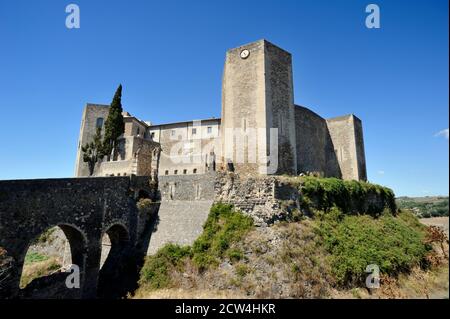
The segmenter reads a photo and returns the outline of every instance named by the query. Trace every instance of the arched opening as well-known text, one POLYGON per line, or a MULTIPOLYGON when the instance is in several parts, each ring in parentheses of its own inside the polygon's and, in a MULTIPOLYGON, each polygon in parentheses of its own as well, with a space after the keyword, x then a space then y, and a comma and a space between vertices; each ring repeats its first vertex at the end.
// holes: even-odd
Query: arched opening
POLYGON ((100 268, 102 269, 105 267, 114 267, 117 260, 121 255, 124 249, 126 249, 129 244, 129 236, 127 231, 124 226, 119 224, 115 224, 109 228, 103 233, 102 240, 102 244, 100 264, 100 268))
POLYGON ((134 264, 131 258, 133 258, 129 235, 127 230, 122 224, 114 224, 105 231, 102 237, 102 249, 100 263, 100 268, 98 282, 98 296, 104 298, 116 298, 125 296, 128 291, 126 282, 129 278, 130 269, 134 264))
POLYGON ((69 298, 81 293, 81 289, 68 289, 65 285, 65 280, 68 274, 65 271, 73 264, 78 266, 81 283, 84 269, 86 246, 86 241, 82 233, 76 227, 64 224, 49 228, 33 239, 29 244, 23 258, 19 285, 22 297, 37 298, 69 298))

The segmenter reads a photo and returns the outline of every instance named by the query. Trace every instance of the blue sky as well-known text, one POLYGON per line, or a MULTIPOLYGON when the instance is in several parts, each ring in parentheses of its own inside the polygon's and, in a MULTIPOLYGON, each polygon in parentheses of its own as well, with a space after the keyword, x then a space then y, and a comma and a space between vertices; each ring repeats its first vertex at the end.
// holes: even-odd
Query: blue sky
POLYGON ((369 181, 392 187, 397 195, 447 195, 449 182, 448 118, 449 114, 448 69, 448 1, 413 0, 365 1, 353 0, 315 1, 241 1, 115 1, 73 0, 81 9, 81 29, 67 29, 65 8, 71 1, 43 1, 0 0, 0 106, 1 116, 0 179, 13 179, 73 176, 77 142, 83 106, 88 102, 109 104, 119 83, 123 84, 123 104, 127 111, 145 120, 160 123, 220 116, 221 98, 221 80, 225 50, 263 38, 293 53, 295 103, 309 107, 324 117, 353 113, 363 120, 369 181), (381 29, 365 28, 365 6, 370 3, 378 4, 381 11, 381 29), (447 128, 447 136, 435 134, 447 128))

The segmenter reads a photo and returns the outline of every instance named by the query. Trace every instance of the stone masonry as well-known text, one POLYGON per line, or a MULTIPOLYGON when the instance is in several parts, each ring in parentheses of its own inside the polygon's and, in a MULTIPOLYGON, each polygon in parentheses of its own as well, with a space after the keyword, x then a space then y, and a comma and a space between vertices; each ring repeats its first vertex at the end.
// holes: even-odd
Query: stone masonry
MULTIPOLYGON (((360 180, 367 180, 362 124, 361 120, 352 114, 329 119, 325 119, 305 107, 295 105, 291 54, 264 39, 226 51, 222 84, 222 117, 202 120, 194 120, 156 125, 148 121, 142 121, 125 112, 125 130, 118 158, 97 164, 94 176, 128 175, 132 174, 143 175, 175 176, 183 179, 182 175, 196 175, 208 173, 213 165, 213 170, 234 171, 242 176, 293 175, 304 173, 315 173, 321 176, 360 180), (147 144, 148 151, 137 152, 137 145, 147 144), (135 167, 147 167, 141 171, 135 167)), ((88 176, 87 164, 82 161, 81 146, 92 140, 97 127, 101 127, 108 114, 108 106, 88 103, 83 113, 77 156, 76 177, 88 176)))

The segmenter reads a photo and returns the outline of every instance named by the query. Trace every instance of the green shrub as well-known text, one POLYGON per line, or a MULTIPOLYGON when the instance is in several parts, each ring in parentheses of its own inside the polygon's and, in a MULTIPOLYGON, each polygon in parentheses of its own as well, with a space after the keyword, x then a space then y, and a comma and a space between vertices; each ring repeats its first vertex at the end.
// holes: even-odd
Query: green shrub
POLYGON ((239 261, 239 260, 243 259, 244 256, 242 251, 239 249, 229 249, 227 253, 228 258, 233 262, 234 261, 239 261))
POLYGON ((57 226, 48 229, 42 233, 39 237, 35 239, 34 244, 40 244, 51 243, 52 238, 52 234, 56 231, 58 227, 57 226))
POLYGON ((150 288, 155 289, 167 287, 170 285, 170 271, 177 267, 181 267, 183 259, 191 255, 191 251, 190 247, 182 247, 178 245, 168 244, 158 250, 158 251, 155 255, 147 257, 144 265, 141 271, 140 283, 148 284, 150 288))
POLYGON ((181 271, 187 258, 191 258, 194 264, 201 270, 217 265, 224 256, 227 256, 230 260, 235 261, 242 259, 243 255, 242 251, 230 247, 232 243, 240 240, 253 226, 253 220, 239 212, 234 210, 231 205, 219 204, 215 204, 211 209, 207 219, 203 227, 203 232, 197 240, 190 246, 181 247, 173 244, 168 244, 161 248, 155 255, 146 257, 145 263, 141 271, 140 284, 146 284, 151 289, 155 289, 167 287, 171 285, 170 272, 176 269, 181 271))
POLYGON ((241 279, 247 275, 251 270, 248 265, 242 264, 240 264, 236 266, 236 272, 237 276, 241 279))
POLYGON ((360 181, 347 181, 336 178, 319 178, 308 176, 302 177, 303 182, 299 184, 299 190, 302 196, 301 200, 304 208, 310 208, 326 211, 330 210, 334 205, 347 214, 361 214, 366 213, 373 216, 380 215, 385 208, 389 209, 392 213, 396 212, 395 196, 392 190, 382 186, 360 181), (372 199, 377 199, 379 205, 368 204, 372 199))
POLYGON ((342 285, 363 282, 366 275, 365 270, 368 265, 375 264, 379 266, 381 272, 392 275, 402 271, 407 271, 412 267, 423 262, 426 254, 431 248, 423 243, 425 233, 423 227, 410 212, 401 212, 397 217, 387 213, 376 219, 368 215, 360 216, 352 216, 344 215, 338 208, 334 207, 327 213, 322 213, 318 215, 316 231, 322 237, 326 249, 331 254, 330 259, 333 273, 338 283, 342 285))
POLYGON ((141 200, 140 198, 136 205, 140 213, 150 215, 156 211, 153 208, 153 203, 151 199, 146 198, 142 198, 141 200))
POLYGON ((219 203, 214 205, 211 209, 210 213, 205 223, 203 233, 193 244, 194 263, 201 269, 206 268, 211 265, 216 265, 225 254, 230 247, 231 243, 238 241, 253 227, 253 222, 252 218, 234 210, 231 205, 228 205, 219 203))
POLYGON ((36 252, 30 252, 26 254, 24 262, 25 264, 29 264, 37 262, 45 261, 45 260, 49 259, 49 257, 45 255, 40 254, 36 252))

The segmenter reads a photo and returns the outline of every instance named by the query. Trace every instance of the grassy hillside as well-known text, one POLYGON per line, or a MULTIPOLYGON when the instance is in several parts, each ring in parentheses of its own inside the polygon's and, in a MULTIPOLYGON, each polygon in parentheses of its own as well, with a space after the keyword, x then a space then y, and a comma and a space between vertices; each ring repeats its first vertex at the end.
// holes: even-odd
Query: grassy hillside
MULTIPOLYGON (((313 218, 303 218, 294 222, 281 222, 269 227, 254 227, 250 218, 228 205, 216 204, 212 209, 203 233, 192 246, 167 245, 152 256, 148 256, 141 272, 140 287, 135 294, 136 298, 166 297, 171 298, 225 297, 276 298, 335 298, 340 294, 364 287, 366 265, 377 264, 380 268, 383 284, 390 289, 386 296, 392 295, 393 284, 398 278, 414 273, 424 274, 445 264, 446 257, 438 256, 426 227, 421 225, 413 214, 407 211, 402 211, 395 215, 386 211, 378 216, 346 214, 336 206, 323 211, 316 211, 313 218)), ((422 283, 410 286, 424 287, 422 283)), ((364 293, 358 292, 358 297, 364 293)))
POLYGON ((408 209, 413 211, 417 217, 421 218, 449 216, 449 198, 444 196, 438 196, 434 197, 400 197, 396 199, 397 206, 401 209, 408 209))

